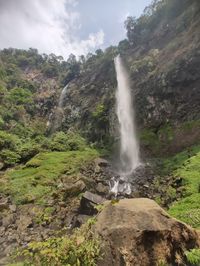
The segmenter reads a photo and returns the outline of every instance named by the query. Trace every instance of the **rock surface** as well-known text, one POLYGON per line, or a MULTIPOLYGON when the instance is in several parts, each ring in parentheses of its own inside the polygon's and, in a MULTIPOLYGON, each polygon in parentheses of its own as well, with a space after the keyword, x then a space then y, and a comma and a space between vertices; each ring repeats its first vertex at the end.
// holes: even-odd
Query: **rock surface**
POLYGON ((171 265, 184 265, 184 251, 195 247, 199 245, 199 242, 197 232, 183 223, 170 217, 167 213, 152 200, 144 198, 139 198, 135 199, 124 199, 114 204, 111 202, 107 202, 105 207, 98 217, 95 226, 95 232, 101 236, 103 240, 102 250, 104 255, 97 265, 121 266, 123 265, 144 266, 155 266, 162 262, 165 262, 171 265))
POLYGON ((80 204, 80 212, 84 214, 91 215, 98 213, 96 212, 98 211, 94 208, 99 204, 101 204, 106 200, 100 196, 96 194, 94 194, 88 191, 86 191, 82 197, 80 204))

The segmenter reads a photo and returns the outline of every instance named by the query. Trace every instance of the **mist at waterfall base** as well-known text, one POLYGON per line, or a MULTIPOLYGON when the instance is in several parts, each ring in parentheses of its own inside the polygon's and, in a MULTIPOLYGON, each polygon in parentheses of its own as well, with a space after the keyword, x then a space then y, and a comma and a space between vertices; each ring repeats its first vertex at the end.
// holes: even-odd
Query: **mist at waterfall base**
POLYGON ((119 123, 120 143, 120 163, 117 177, 114 176, 110 181, 110 192, 117 196, 117 193, 130 195, 132 191, 131 188, 131 183, 128 181, 135 170, 140 164, 139 153, 139 146, 136 134, 135 123, 135 116, 134 112, 133 99, 131 93, 130 84, 128 74, 119 54, 114 60, 116 76, 117 78, 116 105, 117 105, 116 112, 118 119, 119 123))

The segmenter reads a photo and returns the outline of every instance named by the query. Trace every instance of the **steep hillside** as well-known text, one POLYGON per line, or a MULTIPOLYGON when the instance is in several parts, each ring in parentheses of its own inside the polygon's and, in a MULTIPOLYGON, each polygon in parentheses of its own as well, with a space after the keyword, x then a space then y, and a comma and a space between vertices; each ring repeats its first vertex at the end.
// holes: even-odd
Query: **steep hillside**
POLYGON ((49 149, 49 142, 47 137, 48 133, 48 120, 53 110, 57 105, 62 88, 69 80, 74 78, 79 71, 79 66, 73 55, 69 58, 67 62, 63 61, 63 58, 53 55, 39 55, 36 49, 30 49, 27 51, 9 48, 0 52, 0 113, 0 168, 14 165, 19 162, 25 162, 41 150, 49 149))
POLYGON ((127 63, 127 67, 130 72, 133 94, 135 94, 136 117, 138 122, 139 132, 145 150, 155 154, 159 153, 160 150, 167 152, 176 152, 198 141, 200 136, 199 113, 200 90, 199 85, 200 80, 199 71, 200 59, 199 54, 200 42, 199 38, 200 34, 199 20, 200 7, 198 1, 163 1, 149 7, 144 14, 137 21, 132 18, 127 18, 126 25, 129 39, 120 42, 118 47, 112 47, 106 50, 105 53, 98 58, 89 60, 84 72, 70 83, 67 93, 66 102, 67 107, 66 114, 66 119, 70 118, 74 122, 80 127, 84 129, 91 140, 103 138, 106 142, 109 135, 114 135, 115 129, 115 91, 116 83, 112 63, 113 58, 119 51, 127 63), (98 137, 94 129, 91 133, 91 128, 98 128, 98 137), (109 118, 108 121, 102 122, 105 116, 109 118), (106 67, 105 61, 107 61, 108 70, 106 67))

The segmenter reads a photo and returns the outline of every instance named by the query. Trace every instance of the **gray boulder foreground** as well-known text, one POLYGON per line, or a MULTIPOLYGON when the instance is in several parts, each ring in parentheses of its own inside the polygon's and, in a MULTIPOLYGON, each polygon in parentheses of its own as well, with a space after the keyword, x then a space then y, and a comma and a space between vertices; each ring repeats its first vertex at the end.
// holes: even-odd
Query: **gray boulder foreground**
POLYGON ((169 216, 157 203, 152 200, 144 198, 139 198, 135 199, 123 199, 116 203, 106 202, 103 211, 98 215, 94 230, 102 239, 102 243, 101 247, 103 256, 98 262, 98 266, 155 266, 165 262, 168 265, 186 265, 185 260, 184 251, 194 248, 199 246, 199 240, 197 232, 185 224, 169 216))

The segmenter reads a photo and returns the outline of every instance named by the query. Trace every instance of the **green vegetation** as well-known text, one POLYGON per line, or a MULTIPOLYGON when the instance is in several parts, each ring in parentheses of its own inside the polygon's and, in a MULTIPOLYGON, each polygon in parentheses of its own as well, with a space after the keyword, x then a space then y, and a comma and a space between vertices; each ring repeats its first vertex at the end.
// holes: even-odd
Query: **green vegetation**
MULTIPOLYGON (((70 55, 67 61, 64 61, 62 57, 53 54, 47 55, 40 55, 36 49, 22 50, 10 48, 0 51, 0 75, 1 79, 0 84, 0 152, 0 162, 3 168, 14 165, 21 162, 25 162, 41 151, 48 150, 63 150, 61 151, 83 149, 85 146, 85 142, 81 137, 76 134, 69 134, 65 137, 63 132, 63 138, 68 139, 65 147, 58 147, 59 137, 54 136, 52 142, 52 146, 48 143, 49 139, 44 136, 47 130, 46 124, 48 117, 47 109, 51 106, 45 106, 45 99, 50 99, 49 89, 52 89, 52 80, 55 85, 53 89, 58 89, 65 85, 79 73, 81 62, 78 61, 74 55, 70 55), (38 74, 42 76, 42 81, 35 78, 38 74), (42 100, 38 103, 38 98, 42 92, 42 100), (41 91, 41 87, 45 87, 45 93, 41 91)), ((53 102, 51 107, 53 108, 53 102)), ((61 137, 62 133, 59 133, 61 137)))
POLYGON ((24 259, 25 262, 21 264, 29 266, 36 265, 40 266, 55 265, 78 266, 95 266, 97 261, 100 256, 100 240, 93 234, 92 230, 92 226, 94 223, 94 219, 91 219, 79 229, 75 230, 72 235, 68 237, 64 237, 50 238, 45 241, 41 242, 33 242, 29 243, 27 248, 18 251, 15 256, 16 260, 19 256, 20 260, 24 259))
POLYGON ((168 266, 168 265, 164 260, 160 260, 157 264, 157 266, 168 266))
POLYGON ((0 157, 5 166, 13 166, 19 162, 25 162, 40 152, 47 151, 68 151, 83 150, 87 148, 86 140, 77 133, 73 132, 63 133, 65 132, 56 132, 53 136, 48 138, 40 134, 36 134, 37 129, 31 130, 27 132, 23 132, 23 128, 20 132, 21 127, 18 127, 19 131, 18 132, 19 136, 21 132, 21 138, 17 135, 10 133, 5 132, 7 131, 0 131, 0 149, 1 147, 0 157), (27 133, 26 138, 23 134, 27 133), (34 137, 31 135, 34 134, 34 137))
POLYGON ((157 62, 157 55, 159 54, 159 50, 157 49, 152 49, 146 56, 141 59, 138 60, 134 60, 131 64, 130 71, 131 69, 131 76, 132 74, 133 78, 137 78, 137 74, 139 73, 144 77, 151 73, 156 68, 157 62))
POLYGON ((140 134, 140 141, 144 147, 156 153, 157 152, 159 151, 160 147, 161 144, 160 144, 157 134, 152 130, 154 129, 144 129, 140 134))
MULTIPOLYGON (((131 45, 136 46, 147 41, 152 34, 152 32, 161 21, 169 20, 167 21, 169 21, 180 15, 183 11, 189 5, 189 1, 185 0, 155 0, 147 7, 146 7, 142 15, 137 19, 134 17, 128 16, 125 22, 125 26, 127 31, 127 36, 129 41, 131 45)), ((162 29, 167 31, 167 27, 162 29)), ((195 0, 192 1, 195 2, 195 0)))
MULTIPOLYGON (((44 54, 40 55, 36 49, 23 50, 11 48, 0 51, 0 135, 0 164, 1 168, 5 169, 18 163, 24 163, 40 152, 45 151, 62 151, 84 149, 86 145, 85 140, 77 134, 70 132, 64 135, 70 127, 69 123, 74 122, 67 117, 58 130, 62 130, 66 132, 58 132, 53 136, 48 136, 49 130, 47 126, 49 116, 57 103, 57 91, 80 74, 80 71, 85 72, 89 72, 93 69, 99 69, 103 77, 107 73, 114 83, 115 81, 113 58, 117 53, 117 47, 110 47, 104 51, 99 49, 93 54, 89 54, 86 56, 81 56, 78 60, 72 53, 66 61, 60 56, 52 54, 48 55, 44 54), (6 144, 10 141, 13 143, 6 144)), ((106 143, 110 146, 111 141, 108 135, 108 116, 109 104, 105 99, 102 110, 97 106, 96 110, 89 113, 91 120, 86 129, 81 129, 89 141, 96 143, 100 143, 99 147, 106 143)))
POLYGON ((83 150, 87 147, 85 139, 80 136, 80 135, 73 132, 69 132, 65 134, 64 132, 57 132, 52 138, 51 144, 50 146, 52 151, 64 151, 71 150, 69 151, 78 150, 83 150))
MULTIPOLYGON (((200 226, 200 211, 199 207, 200 197, 200 182, 199 178, 200 168, 200 146, 196 146, 192 148, 180 153, 169 159, 164 160, 163 168, 162 173, 164 175, 170 173, 172 173, 174 177, 181 177, 183 180, 182 185, 184 189, 184 192, 181 199, 173 203, 169 209, 169 213, 173 216, 189 224, 194 227, 199 228, 200 226)), ((173 191, 170 190, 170 193, 174 194, 171 196, 175 196, 173 191)))
POLYGON ((108 109, 104 104, 98 103, 93 113, 92 114, 92 124, 93 132, 91 138, 93 138, 93 140, 97 140, 99 143, 103 143, 103 141, 106 137, 109 123, 108 116, 108 109))
POLYGON ((167 175, 165 174, 174 173, 176 176, 177 171, 182 167, 184 167, 185 163, 190 161, 189 158, 195 156, 199 153, 200 149, 200 146, 198 145, 191 147, 179 153, 178 153, 172 157, 168 158, 163 161, 163 166, 161 172, 162 175, 167 175))
POLYGON ((14 88, 10 90, 8 95, 6 99, 7 100, 8 100, 10 104, 17 105, 27 104, 28 105, 32 103, 33 103, 32 97, 32 93, 27 89, 25 89, 17 87, 18 88, 14 88))
POLYGON ((187 251, 185 252, 186 258, 187 256, 187 260, 192 266, 196 266, 194 265, 199 266, 200 264, 200 249, 193 249, 189 251, 187 251))
POLYGON ((6 183, 3 179, 1 186, 1 191, 5 193, 9 193, 17 204, 24 204, 28 203, 33 202, 40 204, 45 204, 48 197, 52 195, 56 191, 57 187, 57 182, 59 177, 64 174, 70 176, 78 173, 80 167, 88 162, 98 156, 98 151, 90 149, 86 149, 83 151, 53 152, 44 152, 37 155, 29 161, 24 166, 8 171, 6 175, 6 183))
MULTIPOLYGON (((164 150, 167 156, 168 149, 174 145, 176 145, 176 140, 178 135, 186 135, 186 136, 193 133, 193 132, 197 130, 198 132, 200 125, 200 121, 198 120, 192 120, 194 121, 183 122, 185 123, 180 123, 178 127, 173 126, 168 123, 165 124, 156 129, 154 128, 145 128, 141 131, 140 136, 140 142, 147 150, 151 151, 152 154, 157 156, 158 155, 163 154, 164 150)), ((176 161, 176 156, 175 159, 176 161)))

